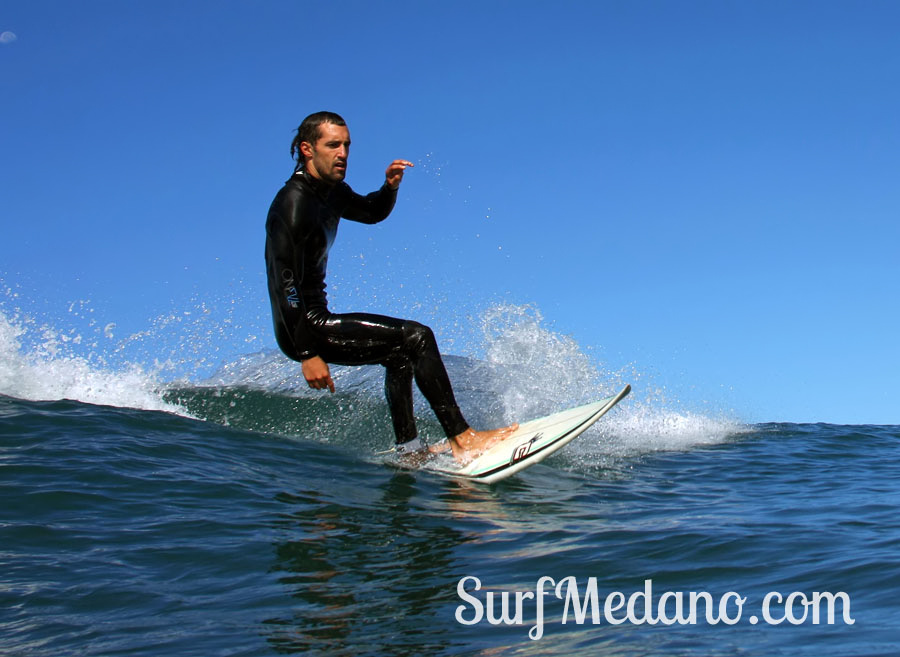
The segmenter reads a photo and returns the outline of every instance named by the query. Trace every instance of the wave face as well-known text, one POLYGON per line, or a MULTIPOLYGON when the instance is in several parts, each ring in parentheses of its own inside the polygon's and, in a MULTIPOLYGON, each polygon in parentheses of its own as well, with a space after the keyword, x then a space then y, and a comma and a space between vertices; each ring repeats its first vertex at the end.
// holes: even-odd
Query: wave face
MULTIPOLYGON (((307 389, 298 365, 275 350, 241 354, 230 358, 212 374, 202 374, 210 359, 201 357, 205 344, 212 353, 216 331, 191 325, 180 341, 184 349, 169 346, 166 360, 151 357, 155 338, 177 323, 175 315, 158 319, 152 329, 133 335, 104 350, 103 336, 111 329, 93 327, 93 337, 38 323, 24 316, 0 314, 0 394, 27 400, 71 399, 88 403, 169 412, 251 431, 303 437, 333 444, 356 445, 365 450, 385 449, 393 442, 387 409, 383 399, 383 370, 379 367, 333 367, 338 393, 332 396, 307 389), (143 358, 122 359, 121 354, 144 354, 143 358)), ((602 464, 607 457, 723 442, 744 430, 738 421, 673 408, 661 390, 641 388, 638 372, 609 372, 594 364, 574 340, 545 328, 540 312, 529 306, 498 305, 486 311, 479 321, 481 342, 473 348, 481 357, 444 356, 459 403, 471 425, 481 429, 531 419, 606 396, 630 382, 635 390, 626 403, 567 449, 567 463, 602 464)), ((433 441, 442 438, 436 420, 416 390, 415 405, 421 436, 433 441)))

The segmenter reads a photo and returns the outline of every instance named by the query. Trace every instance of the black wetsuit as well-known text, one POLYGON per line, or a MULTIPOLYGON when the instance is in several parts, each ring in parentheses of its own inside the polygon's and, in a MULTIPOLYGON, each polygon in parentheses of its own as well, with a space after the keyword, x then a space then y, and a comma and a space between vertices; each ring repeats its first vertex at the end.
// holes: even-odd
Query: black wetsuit
POLYGON ((270 208, 266 224, 267 235, 265 252, 269 293, 278 345, 287 356, 299 362, 318 355, 327 363, 348 365, 379 364, 386 368, 385 389, 397 440, 401 444, 413 440, 417 435, 413 413, 412 388, 413 378, 434 411, 447 436, 457 435, 469 428, 458 407, 432 331, 428 327, 412 321, 365 313, 335 314, 328 311, 325 279, 328 254, 336 235, 340 217, 370 225, 382 221, 390 214, 396 200, 396 192, 387 185, 366 196, 357 195, 346 183, 328 185, 301 170, 294 174, 276 196, 270 208))

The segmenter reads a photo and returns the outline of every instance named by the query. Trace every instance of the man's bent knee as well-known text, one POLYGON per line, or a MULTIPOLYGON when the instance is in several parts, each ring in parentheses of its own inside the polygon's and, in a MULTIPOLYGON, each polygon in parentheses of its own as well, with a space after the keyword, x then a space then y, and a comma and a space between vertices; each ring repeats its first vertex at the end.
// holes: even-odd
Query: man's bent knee
POLYGON ((403 327, 404 347, 407 352, 417 354, 422 354, 431 351, 437 352, 437 343, 433 331, 428 327, 420 323, 413 321, 405 321, 403 327))

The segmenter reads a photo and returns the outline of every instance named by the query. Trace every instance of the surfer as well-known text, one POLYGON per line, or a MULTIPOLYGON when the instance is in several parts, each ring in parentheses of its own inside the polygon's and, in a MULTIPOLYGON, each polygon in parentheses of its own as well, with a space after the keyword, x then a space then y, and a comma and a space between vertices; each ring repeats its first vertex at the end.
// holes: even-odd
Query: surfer
MULTIPOLYGON (((365 196, 356 194, 345 182, 350 143, 349 129, 340 115, 321 111, 304 118, 291 145, 291 154, 298 161, 293 174, 273 199, 267 218, 265 254, 269 292, 277 344, 288 357, 301 363, 303 376, 312 389, 335 391, 329 364, 355 365, 380 364, 386 368, 385 389, 399 453, 424 455, 425 446, 417 434, 413 412, 413 379, 439 420, 454 456, 461 462, 469 461, 515 430, 517 425, 486 431, 474 431, 464 419, 456 400, 432 330, 418 322, 367 313, 335 314, 328 309, 325 280, 328 256, 341 218, 372 225, 386 219, 395 205, 398 189, 406 169, 415 165, 399 158, 387 166, 383 187, 365 196)), ((448 445, 442 442, 430 451, 445 451, 448 445)))

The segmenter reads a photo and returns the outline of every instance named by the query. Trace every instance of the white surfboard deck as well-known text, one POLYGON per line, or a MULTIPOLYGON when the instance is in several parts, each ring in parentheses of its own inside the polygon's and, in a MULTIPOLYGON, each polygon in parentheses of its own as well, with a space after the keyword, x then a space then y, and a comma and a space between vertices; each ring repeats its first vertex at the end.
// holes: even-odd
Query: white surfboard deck
POLYGON ((541 418, 522 423, 517 431, 474 460, 461 467, 442 467, 435 464, 425 466, 444 475, 486 483, 499 481, 535 464, 562 448, 591 426, 631 392, 631 386, 627 385, 616 394, 593 403, 563 411, 541 418))

